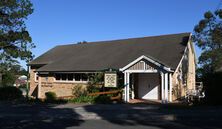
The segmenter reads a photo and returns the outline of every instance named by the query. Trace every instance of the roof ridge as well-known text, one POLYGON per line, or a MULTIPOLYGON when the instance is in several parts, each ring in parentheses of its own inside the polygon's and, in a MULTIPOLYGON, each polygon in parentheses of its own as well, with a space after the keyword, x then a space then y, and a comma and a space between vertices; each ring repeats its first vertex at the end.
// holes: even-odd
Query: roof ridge
POLYGON ((167 34, 157 35, 150 36, 140 37, 130 38, 120 39, 106 40, 97 41, 87 42, 86 40, 86 43, 78 44, 78 42, 74 43, 66 44, 62 45, 58 45, 54 47, 70 46, 82 45, 91 44, 95 44, 104 43, 111 42, 120 41, 127 40, 138 39, 149 38, 153 38, 167 36, 180 35, 185 34, 189 34, 190 36, 191 32, 182 32, 180 33, 167 34))

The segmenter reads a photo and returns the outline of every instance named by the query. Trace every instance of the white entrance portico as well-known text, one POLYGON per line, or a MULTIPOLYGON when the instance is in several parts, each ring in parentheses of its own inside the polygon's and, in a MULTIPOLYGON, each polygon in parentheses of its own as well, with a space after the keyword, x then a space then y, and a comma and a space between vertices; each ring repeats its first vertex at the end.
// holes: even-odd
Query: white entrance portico
POLYGON ((158 100, 162 100, 162 102, 172 102, 172 73, 171 69, 156 61, 148 57, 143 55, 124 67, 120 69, 124 74, 124 98, 123 98, 125 102, 129 102, 130 99, 134 99, 136 98, 143 99, 158 100))

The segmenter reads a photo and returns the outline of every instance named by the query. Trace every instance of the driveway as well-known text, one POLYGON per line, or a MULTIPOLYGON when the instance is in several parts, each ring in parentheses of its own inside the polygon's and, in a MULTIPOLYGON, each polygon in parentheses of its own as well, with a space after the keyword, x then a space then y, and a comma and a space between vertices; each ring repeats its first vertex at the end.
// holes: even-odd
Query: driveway
POLYGON ((85 129, 97 129, 101 128, 110 129, 142 129, 146 128, 157 129, 188 129, 222 129, 222 107, 219 106, 215 107, 180 107, 156 105, 134 104, 113 104, 107 105, 73 104, 49 105, 42 105, 38 104, 32 105, 24 104, 20 104, 0 103, 0 128, 5 129, 61 129, 72 129, 76 128, 85 129))

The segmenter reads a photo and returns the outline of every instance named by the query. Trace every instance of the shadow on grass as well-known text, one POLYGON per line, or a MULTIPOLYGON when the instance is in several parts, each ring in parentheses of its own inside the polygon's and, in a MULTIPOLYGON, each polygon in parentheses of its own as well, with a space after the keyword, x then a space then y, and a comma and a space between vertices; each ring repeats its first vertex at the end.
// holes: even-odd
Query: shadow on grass
POLYGON ((49 129, 65 129, 69 127, 74 127, 81 128, 81 126, 86 120, 80 120, 81 116, 78 114, 85 115, 89 115, 90 113, 95 114, 102 119, 110 123, 110 128, 113 125, 117 125, 121 128, 134 127, 142 126, 161 129, 185 129, 189 128, 200 129, 210 129, 208 128, 218 129, 222 127, 222 107, 211 107, 207 106, 205 107, 201 106, 197 107, 190 107, 179 105, 163 105, 135 104, 106 104, 84 105, 75 105, 70 104, 66 105, 46 104, 24 104, 0 103, 0 128, 5 129, 42 129, 46 128, 49 129))
POLYGON ((179 129, 177 128, 184 129, 190 128, 201 129, 207 129, 211 128, 218 129, 222 127, 222 121, 221 123, 222 115, 222 110, 220 107, 219 111, 217 108, 207 107, 201 108, 203 107, 193 107, 195 108, 179 105, 158 105, 136 104, 118 104, 116 105, 100 105, 98 106, 94 105, 90 105, 84 106, 84 109, 89 112, 95 113, 104 120, 105 120, 114 124, 117 124, 121 126, 136 126, 141 125, 149 127, 154 127, 164 129, 179 129))
POLYGON ((3 103, 5 104, 0 104, 0 128, 3 129, 66 129, 67 127, 71 127, 80 126, 83 121, 84 120, 79 120, 79 115, 73 110, 69 108, 55 108, 55 105, 51 104, 21 104, 3 103))

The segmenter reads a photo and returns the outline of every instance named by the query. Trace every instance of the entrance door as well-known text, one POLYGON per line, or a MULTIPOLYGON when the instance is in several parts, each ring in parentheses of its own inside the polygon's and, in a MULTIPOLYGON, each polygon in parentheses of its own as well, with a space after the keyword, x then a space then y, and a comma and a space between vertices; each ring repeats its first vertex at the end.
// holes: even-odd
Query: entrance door
POLYGON ((142 74, 138 74, 138 86, 137 84, 138 90, 138 97, 144 99, 149 99, 158 100, 158 90, 160 85, 159 74, 157 73, 140 73, 142 74))

